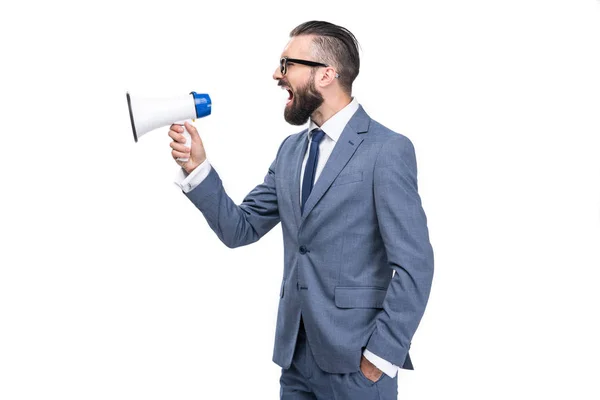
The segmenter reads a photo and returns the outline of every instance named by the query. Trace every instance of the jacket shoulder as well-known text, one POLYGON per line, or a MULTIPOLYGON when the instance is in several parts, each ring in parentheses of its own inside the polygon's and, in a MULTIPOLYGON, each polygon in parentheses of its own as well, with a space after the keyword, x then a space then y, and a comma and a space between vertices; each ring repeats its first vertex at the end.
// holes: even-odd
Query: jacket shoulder
POLYGON ((407 145, 412 147, 412 143, 410 139, 405 135, 401 133, 392 130, 375 120, 371 119, 369 130, 369 134, 372 135, 373 140, 378 143, 382 145, 388 142, 392 143, 397 142, 403 143, 407 145))
POLYGON ((290 146, 294 148, 303 140, 307 131, 307 129, 305 129, 301 131, 290 135, 286 137, 283 141, 281 145, 281 148, 290 146))

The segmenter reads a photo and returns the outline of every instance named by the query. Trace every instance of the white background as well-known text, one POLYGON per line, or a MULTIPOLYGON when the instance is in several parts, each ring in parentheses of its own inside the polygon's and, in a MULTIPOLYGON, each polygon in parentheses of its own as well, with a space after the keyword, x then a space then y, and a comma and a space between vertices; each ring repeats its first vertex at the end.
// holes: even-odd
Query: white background
POLYGON ((197 122, 211 163, 221 175, 227 192, 237 204, 263 179, 282 139, 300 129, 286 124, 282 116, 285 95, 271 78, 292 27, 311 19, 327 20, 349 28, 361 43, 361 70, 353 92, 372 118, 412 139, 417 153, 419 187, 435 253, 435 277, 429 304, 410 349, 416 369, 399 374, 399 399, 597 399, 600 349, 598 324, 600 249, 600 2, 577 0, 454 1, 348 2, 344 1, 206 2, 29 2, 3 6, 0 15, 1 44, 0 253, 0 399, 277 399, 281 369, 271 361, 283 256, 280 224, 254 245, 230 250, 221 243, 196 208, 172 182, 177 166, 171 159, 167 129, 156 130, 134 144, 125 97, 126 91, 142 95, 178 95, 192 90, 211 94, 214 114, 197 122))

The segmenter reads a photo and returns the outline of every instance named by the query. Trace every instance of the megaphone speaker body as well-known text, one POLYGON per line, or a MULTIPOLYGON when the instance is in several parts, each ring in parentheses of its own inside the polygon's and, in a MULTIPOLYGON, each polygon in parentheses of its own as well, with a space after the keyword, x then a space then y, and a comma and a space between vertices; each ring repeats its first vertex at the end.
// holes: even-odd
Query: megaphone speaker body
MULTIPOLYGON (((136 97, 126 94, 134 139, 136 143, 140 137, 153 130, 162 127, 173 124, 183 125, 185 121, 192 121, 197 118, 201 118, 211 114, 212 107, 212 103, 208 94, 199 94, 194 91, 187 95, 165 98, 152 98, 136 97)), ((191 138, 184 126, 184 135, 186 138, 186 146, 191 147, 191 138)), ((179 158, 182 162, 188 159, 179 158)))

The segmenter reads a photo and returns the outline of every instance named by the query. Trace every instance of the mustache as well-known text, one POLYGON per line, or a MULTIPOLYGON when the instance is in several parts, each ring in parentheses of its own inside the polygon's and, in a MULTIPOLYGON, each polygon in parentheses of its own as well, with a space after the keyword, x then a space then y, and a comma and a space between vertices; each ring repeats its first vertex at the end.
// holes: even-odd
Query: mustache
POLYGON ((291 87, 287 81, 282 79, 278 81, 278 86, 286 86, 290 88, 291 88, 291 87))

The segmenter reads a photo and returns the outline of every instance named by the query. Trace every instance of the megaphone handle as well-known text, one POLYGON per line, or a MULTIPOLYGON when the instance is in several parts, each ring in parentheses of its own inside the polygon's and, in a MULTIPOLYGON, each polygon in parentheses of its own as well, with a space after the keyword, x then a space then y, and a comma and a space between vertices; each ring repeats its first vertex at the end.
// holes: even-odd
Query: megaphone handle
MULTIPOLYGON (((190 134, 185 127, 184 124, 186 121, 190 123, 193 121, 191 120, 188 120, 184 121, 178 121, 173 123, 182 126, 184 130, 183 134, 186 139, 186 141, 185 146, 189 148, 191 147, 191 138, 190 134)), ((179 157, 181 158, 177 158, 178 161, 186 162, 190 159, 188 158, 183 158, 179 157)))

